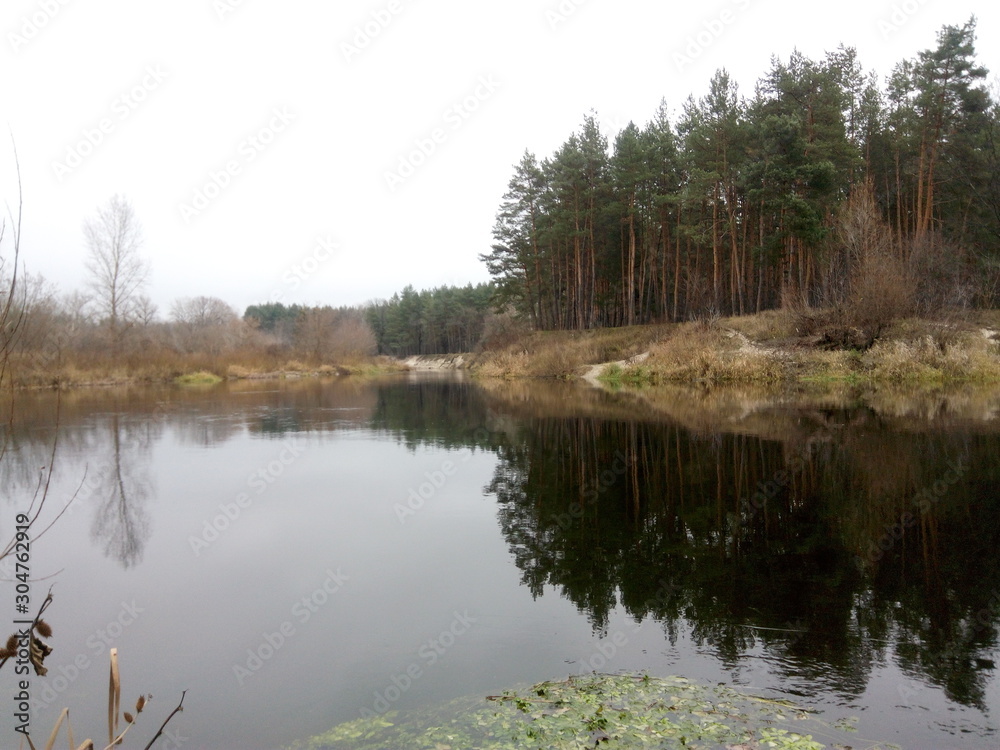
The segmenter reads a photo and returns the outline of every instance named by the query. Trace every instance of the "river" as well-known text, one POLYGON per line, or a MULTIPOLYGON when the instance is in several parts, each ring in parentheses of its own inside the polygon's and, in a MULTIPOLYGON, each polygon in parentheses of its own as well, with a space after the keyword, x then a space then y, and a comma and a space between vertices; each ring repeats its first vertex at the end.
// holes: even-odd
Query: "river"
MULTIPOLYGON (((144 745, 187 689, 185 704, 159 748, 274 750, 363 715, 410 709, 573 674, 630 670, 738 685, 761 695, 794 699, 831 719, 857 717, 859 739, 898 743, 905 748, 997 747, 1000 497, 1000 393, 962 391, 914 397, 844 391, 831 395, 685 390, 615 394, 574 383, 477 383, 455 375, 417 374, 374 379, 243 382, 207 387, 161 387, 18 393, 1 468, 0 532, 6 541, 55 453, 43 522, 69 502, 66 513, 30 548, 34 606, 52 589, 49 675, 31 680, 33 736, 44 740, 63 706, 70 706, 76 740, 106 737, 108 648, 119 649, 124 708, 152 692, 131 744, 144 745)), ((0 728, 11 743, 13 717, 5 708, 0 728)))

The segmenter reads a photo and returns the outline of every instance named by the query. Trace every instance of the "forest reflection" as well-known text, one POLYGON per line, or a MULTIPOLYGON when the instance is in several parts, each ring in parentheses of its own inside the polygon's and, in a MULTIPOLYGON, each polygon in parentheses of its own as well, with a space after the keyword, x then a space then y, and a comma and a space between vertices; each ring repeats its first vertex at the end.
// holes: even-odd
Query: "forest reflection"
POLYGON ((903 669, 928 676, 958 702, 981 706, 1000 614, 1000 573, 994 552, 1000 539, 997 464, 999 436, 958 430, 900 431, 866 407, 798 413, 787 441, 733 432, 698 433, 671 422, 538 416, 522 422, 517 438, 500 446, 497 473, 489 488, 500 504, 499 523, 527 587, 538 597, 551 585, 588 615, 595 630, 606 629, 612 610, 619 605, 638 621, 653 618, 673 641, 681 627, 728 664, 762 644, 787 676, 826 681, 846 695, 861 694, 873 663, 886 657, 891 644, 903 669))
POLYGON ((851 697, 863 692, 875 664, 893 659, 904 672, 939 685, 955 702, 982 707, 997 645, 1000 608, 1000 475, 997 394, 937 394, 921 399, 883 394, 863 398, 854 393, 790 404, 763 394, 730 390, 616 394, 559 383, 477 383, 447 378, 399 378, 384 380, 233 384, 209 390, 135 389, 67 394, 58 405, 52 394, 24 394, 17 423, 5 426, 8 448, 0 473, 7 496, 32 492, 58 432, 56 470, 89 514, 92 541, 125 568, 140 564, 150 535, 149 506, 157 497, 148 469, 156 445, 168 434, 181 445, 212 446, 240 436, 279 440, 288 434, 362 430, 408 446, 487 451, 497 455, 495 474, 484 491, 496 496, 498 524, 524 584, 536 598, 555 592, 572 602, 601 634, 618 606, 638 621, 656 622, 670 642, 685 633, 728 666, 762 650, 780 674, 851 697))

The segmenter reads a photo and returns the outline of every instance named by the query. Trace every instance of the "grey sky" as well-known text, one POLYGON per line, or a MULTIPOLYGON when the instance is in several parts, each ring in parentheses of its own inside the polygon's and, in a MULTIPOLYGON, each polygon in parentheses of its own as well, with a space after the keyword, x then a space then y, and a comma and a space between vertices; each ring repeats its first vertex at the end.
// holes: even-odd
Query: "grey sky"
MULTIPOLYGON (((979 61, 1000 73, 1000 13, 994 4, 957 0, 796 3, 785 0, 727 0, 679 4, 646 0, 510 0, 501 4, 446 0, 307 1, 181 0, 163 4, 121 0, 5 0, 0 15, 0 116, 13 132, 22 171, 24 200, 23 259, 67 292, 84 286, 83 220, 117 191, 132 200, 146 235, 144 253, 153 267, 148 291, 164 313, 177 296, 217 295, 238 308, 270 298, 302 303, 352 304, 389 295, 409 282, 420 288, 488 279, 476 255, 489 249, 494 215, 515 163, 526 148, 548 157, 594 108, 609 139, 631 118, 641 125, 652 117, 661 97, 676 111, 688 94, 702 95, 715 68, 727 67, 748 96, 774 53, 785 59, 795 46, 814 58, 842 43, 858 47, 863 66, 887 75, 894 63, 933 45, 938 28, 979 17, 979 61)), ((16 196, 10 140, 0 148, 0 192, 9 205, 16 196)))

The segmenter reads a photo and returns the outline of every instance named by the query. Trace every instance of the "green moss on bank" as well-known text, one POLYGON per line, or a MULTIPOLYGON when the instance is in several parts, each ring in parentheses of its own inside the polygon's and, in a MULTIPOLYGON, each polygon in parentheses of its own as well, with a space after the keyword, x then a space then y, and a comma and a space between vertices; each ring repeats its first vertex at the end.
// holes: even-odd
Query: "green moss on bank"
POLYGON ((174 379, 175 383, 181 385, 213 385, 222 382, 223 378, 210 372, 204 371, 197 371, 199 372, 190 373, 179 376, 174 379))

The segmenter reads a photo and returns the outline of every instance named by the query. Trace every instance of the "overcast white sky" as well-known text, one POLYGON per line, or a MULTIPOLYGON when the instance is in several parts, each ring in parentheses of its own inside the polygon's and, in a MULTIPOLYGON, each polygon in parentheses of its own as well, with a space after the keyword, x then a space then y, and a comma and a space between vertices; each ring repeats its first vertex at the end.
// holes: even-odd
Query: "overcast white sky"
MULTIPOLYGON (((934 44, 937 29, 978 15, 978 57, 994 75, 1000 71, 1000 14, 996 4, 969 0, 847 0, 813 3, 778 0, 714 0, 678 3, 649 0, 511 0, 483 3, 467 0, 290 0, 175 0, 164 4, 131 0, 3 0, 0 20, 0 119, 13 133, 22 173, 24 209, 22 254, 25 264, 68 291, 84 288, 86 275, 82 222, 115 192, 129 197, 144 228, 144 253, 152 267, 148 292, 164 313, 178 296, 217 295, 237 308, 276 297, 287 303, 355 304, 390 295, 409 282, 418 288, 488 280, 477 254, 488 250, 495 213, 513 168, 526 148, 547 157, 579 126, 587 110, 596 110, 610 139, 630 119, 643 126, 664 97, 675 110, 689 94, 702 95, 715 68, 727 67, 748 96, 774 53, 785 59, 795 46, 817 59, 842 42, 858 48, 863 65, 885 76, 894 63, 934 44), (430 154, 400 179, 388 179, 421 143, 430 154)), ((0 148, 0 194, 13 208, 17 194, 10 140, 4 132, 0 148)))

